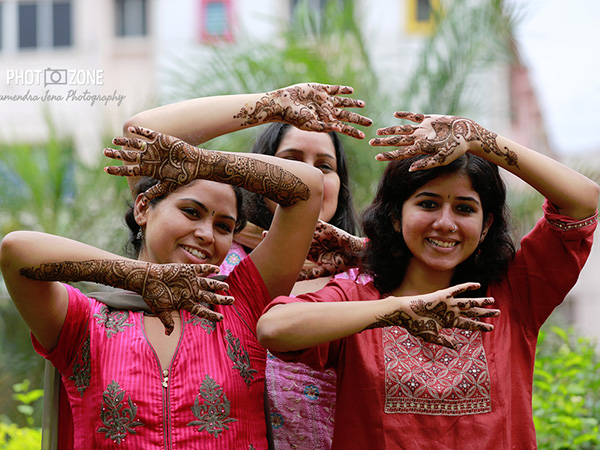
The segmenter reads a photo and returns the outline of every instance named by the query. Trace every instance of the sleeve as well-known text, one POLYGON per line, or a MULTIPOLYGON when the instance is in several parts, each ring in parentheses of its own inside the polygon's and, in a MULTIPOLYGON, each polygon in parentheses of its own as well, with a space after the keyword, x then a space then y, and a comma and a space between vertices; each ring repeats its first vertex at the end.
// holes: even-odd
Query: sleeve
MULTIPOLYGON (((357 289, 357 283, 351 280, 339 279, 333 279, 322 289, 314 293, 303 294, 296 297, 292 297, 280 296, 275 299, 265 308, 265 312, 277 305, 288 304, 298 302, 335 302, 356 300, 361 297, 357 289)), ((300 362, 309 366, 317 370, 324 370, 332 367, 336 367, 338 362, 341 351, 344 344, 344 339, 341 339, 299 351, 287 352, 273 352, 273 354, 284 361, 293 362, 300 362)))
POLYGON ((558 210, 547 199, 543 206, 544 216, 536 225, 521 241, 521 245, 509 269, 507 277, 509 288, 511 292, 510 297, 514 299, 509 307, 516 310, 524 322, 536 333, 555 308, 561 303, 575 284, 591 250, 594 231, 597 225, 597 214, 585 220, 579 221, 559 214, 558 210))
MULTIPOLYGON (((271 297, 263 280, 252 260, 250 256, 247 256, 237 265, 226 280, 230 287, 226 295, 233 296, 235 300, 233 306, 234 309, 253 331, 254 335, 257 321, 266 305, 271 301, 271 297)), ((229 306, 225 306, 221 311, 224 315, 230 314, 229 306)))
POLYGON ((32 342, 36 352, 52 363, 61 373, 65 373, 75 357, 83 339, 88 335, 88 321, 92 308, 90 299, 77 289, 65 284, 69 296, 69 300, 66 318, 60 333, 58 344, 52 351, 46 352, 37 340, 33 334, 31 334, 32 342))

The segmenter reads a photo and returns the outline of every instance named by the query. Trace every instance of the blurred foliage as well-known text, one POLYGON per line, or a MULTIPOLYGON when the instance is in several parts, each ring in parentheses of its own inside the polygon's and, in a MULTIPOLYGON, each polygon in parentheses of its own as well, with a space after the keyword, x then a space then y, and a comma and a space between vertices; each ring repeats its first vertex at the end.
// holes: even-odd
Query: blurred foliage
MULTIPOLYGON (((109 176, 102 171, 108 160, 101 156, 94 164, 85 164, 78 155, 69 137, 59 137, 52 132, 53 128, 49 123, 50 139, 46 142, 38 144, 26 143, 0 143, 0 208, 0 239, 13 230, 34 230, 64 236, 120 254, 128 236, 122 219, 129 193, 126 179, 109 176)), ((35 388, 43 387, 44 361, 33 351, 27 326, 10 300, 5 286, 0 277, 0 391, 8 392, 10 387, 27 378, 35 388)), ((26 425, 29 419, 33 419, 34 423, 41 423, 41 408, 35 408, 31 416, 26 417, 18 411, 18 405, 8 396, 1 396, 0 401, 0 411, 19 425, 26 425)))
POLYGON ((26 378, 24 381, 13 385, 13 398, 17 403, 17 408, 27 425, 22 427, 17 424, 12 422, 5 414, 0 415, 0 450, 39 450, 41 442, 41 429, 38 427, 34 427, 34 410, 41 411, 41 400, 43 396, 43 389, 31 389, 31 382, 26 378))
MULTIPOLYGON (((476 118, 482 110, 482 103, 474 96, 472 88, 485 72, 499 62, 506 62, 511 56, 511 37, 516 15, 514 10, 507 9, 502 0, 453 0, 449 9, 434 13, 437 25, 433 34, 425 38, 414 68, 409 68, 403 74, 389 73, 384 77, 379 73, 378 62, 371 59, 359 18, 364 15, 352 0, 326 0, 323 9, 310 8, 308 2, 299 2, 289 21, 279 24, 281 31, 277 37, 267 42, 259 42, 245 35, 232 45, 222 44, 190 54, 173 62, 176 69, 166 73, 169 85, 164 103, 205 96, 268 91, 297 83, 310 81, 328 84, 342 84, 354 87, 353 97, 365 100, 367 106, 358 112, 373 119, 375 126, 383 127, 400 123, 392 116, 395 110, 412 110, 422 112, 439 112, 476 118)), ((373 159, 377 152, 366 142, 342 136, 349 160, 350 175, 357 208, 361 209, 369 203, 385 165, 373 159)), ((261 131, 260 127, 223 136, 206 145, 212 148, 245 151, 249 149, 248 143, 261 131)), ((375 135, 376 129, 363 129, 368 138, 375 135)))
POLYGON ((542 450, 567 450, 571 449, 588 450, 600 448, 600 358, 595 343, 588 338, 577 335, 573 329, 565 329, 555 326, 549 325, 542 328, 538 341, 534 376, 533 407, 538 446, 542 450))

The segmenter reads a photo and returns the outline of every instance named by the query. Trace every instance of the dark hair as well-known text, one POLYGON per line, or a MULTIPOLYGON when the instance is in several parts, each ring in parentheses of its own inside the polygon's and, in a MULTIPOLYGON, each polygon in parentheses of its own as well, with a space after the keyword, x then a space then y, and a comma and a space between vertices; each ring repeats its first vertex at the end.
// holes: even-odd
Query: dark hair
MULTIPOLYGON (((333 142, 337 164, 337 173, 340 179, 340 187, 336 211, 329 223, 352 234, 356 234, 358 227, 358 221, 349 184, 348 165, 346 155, 339 137, 337 133, 330 131, 329 135, 333 142)), ((292 125, 277 122, 272 124, 259 136, 251 149, 252 153, 262 154, 274 156, 277 151, 282 140, 292 125)), ((248 221, 268 230, 272 221, 273 215, 267 206, 263 196, 250 192, 244 192, 248 221)))
MULTIPOLYGON (((150 177, 141 177, 135 186, 132 192, 134 201, 128 204, 128 208, 124 216, 125 222, 129 230, 129 237, 125 247, 126 254, 133 258, 138 258, 142 245, 142 240, 137 236, 141 228, 135 219, 134 212, 135 200, 139 194, 145 192, 160 181, 150 177)), ((236 186, 232 186, 236 200, 237 218, 234 230, 234 234, 242 230, 246 224, 246 216, 244 210, 242 189, 236 186)), ((167 197, 168 193, 159 197, 152 199, 149 203, 154 206, 167 197)))
POLYGON ((498 280, 505 272, 515 253, 515 246, 509 230, 509 215, 506 203, 506 188, 496 165, 480 157, 467 153, 445 166, 424 170, 409 172, 410 165, 416 160, 424 157, 423 155, 389 163, 380 182, 376 196, 372 203, 363 213, 363 229, 369 240, 363 258, 365 271, 373 276, 376 288, 383 293, 389 292, 401 285, 412 255, 400 233, 396 232, 391 219, 402 220, 402 208, 405 202, 416 190, 430 181, 443 175, 458 172, 468 176, 474 189, 479 195, 482 203, 484 220, 491 214, 493 221, 484 240, 473 254, 458 266, 453 275, 452 284, 472 281, 481 283, 480 293, 492 281, 498 280))

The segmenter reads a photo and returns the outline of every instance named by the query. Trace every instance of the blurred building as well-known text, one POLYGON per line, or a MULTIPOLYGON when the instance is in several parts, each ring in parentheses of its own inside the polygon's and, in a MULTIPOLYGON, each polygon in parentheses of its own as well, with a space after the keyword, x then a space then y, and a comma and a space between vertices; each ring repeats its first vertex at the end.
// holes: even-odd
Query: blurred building
MULTIPOLYGON (((281 22, 292 20, 297 0, 0 0, 0 141, 45 141, 52 130, 72 136, 81 154, 90 158, 111 142, 110 137, 120 134, 124 120, 136 112, 156 105, 165 87, 165 73, 173 68, 181 58, 197 57, 199 49, 211 42, 223 41, 235 44, 243 35, 266 41, 275 39, 281 22)), ((356 0, 355 5, 371 57, 383 74, 401 73, 413 66, 424 39, 431 31, 430 2, 426 0, 356 0)), ((546 137, 542 115, 525 66, 521 64, 515 48, 516 58, 510 63, 498 64, 485 75, 480 94, 490 105, 481 121, 488 127, 521 143, 555 157, 546 137)), ((600 313, 600 303, 593 288, 598 283, 588 275, 573 292, 565 315, 577 320, 587 332, 600 332, 586 321, 600 313)), ((308 0, 312 8, 324 8, 325 0, 308 0)), ((599 255, 596 251, 589 265, 598 268, 599 255)))

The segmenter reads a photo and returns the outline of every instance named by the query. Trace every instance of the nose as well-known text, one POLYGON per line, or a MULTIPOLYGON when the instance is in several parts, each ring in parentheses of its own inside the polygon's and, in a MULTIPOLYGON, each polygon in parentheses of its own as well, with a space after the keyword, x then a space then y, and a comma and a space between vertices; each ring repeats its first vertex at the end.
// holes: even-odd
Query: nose
POLYGON ((214 241, 214 237, 212 224, 207 221, 200 221, 197 225, 194 231, 194 236, 204 243, 209 244, 214 241))
POLYGON ((450 207, 449 206, 445 206, 439 210, 439 214, 436 218, 433 224, 433 228, 437 231, 443 233, 450 233, 456 230, 457 227, 454 215, 450 207))

